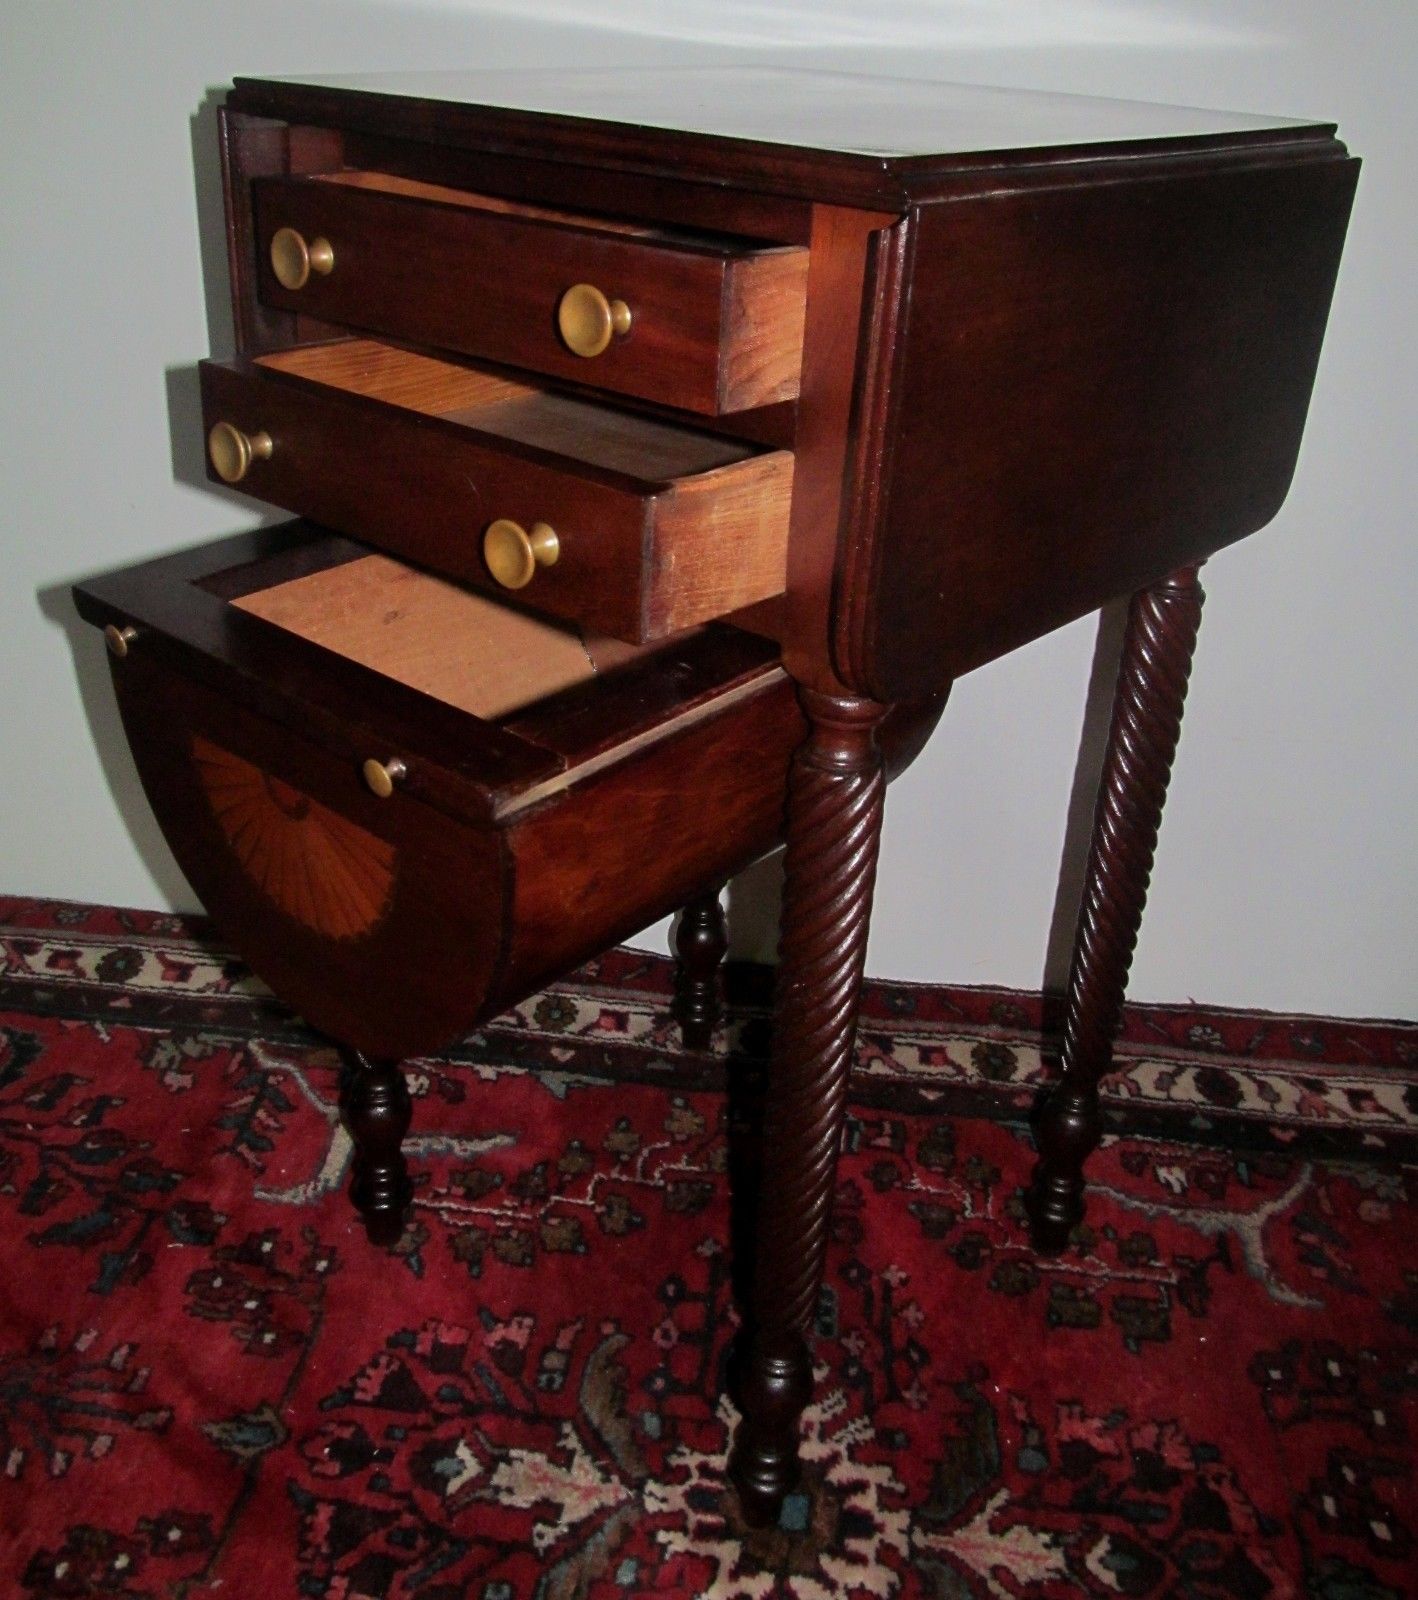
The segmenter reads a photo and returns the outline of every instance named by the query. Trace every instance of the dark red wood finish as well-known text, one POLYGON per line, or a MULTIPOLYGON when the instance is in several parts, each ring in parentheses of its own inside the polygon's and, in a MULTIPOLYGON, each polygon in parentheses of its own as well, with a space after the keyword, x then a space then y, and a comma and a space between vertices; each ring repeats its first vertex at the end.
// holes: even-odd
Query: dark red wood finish
POLYGON ((794 758, 789 782, 784 896, 775 1005, 775 1031, 763 1136, 765 1154, 749 1336, 741 1397, 744 1417, 729 1465, 746 1515, 756 1525, 772 1521, 797 1476, 798 1420, 811 1392, 811 1365, 807 1339, 820 1290, 852 1059, 885 792, 885 772, 876 734, 886 709, 875 703, 804 691, 809 736, 794 758))
MULTIPOLYGON (((124 726, 148 799, 186 877, 219 926, 231 930, 250 966, 313 1025, 371 1056, 394 1059, 435 1049, 470 1026, 480 999, 494 982, 501 952, 499 905, 504 868, 504 845, 495 829, 460 823, 406 795, 380 802, 362 786, 358 754, 342 760, 163 665, 142 636, 113 671, 124 726), (235 851, 204 786, 194 738, 248 764, 290 792, 337 815, 382 845, 392 879, 384 912, 365 936, 340 940, 286 912, 235 851)), ((384 739, 363 748, 381 759, 393 753, 384 739)))
POLYGON ((1127 978, 1140 928, 1204 599, 1195 568, 1185 568, 1134 596, 1129 609, 1068 984, 1062 1052, 1062 1079, 1046 1104, 1038 1129, 1039 1158, 1027 1199, 1034 1244, 1041 1252, 1058 1253, 1083 1215, 1083 1166, 1101 1136, 1097 1084, 1111 1067, 1113 1043, 1120 1024, 1127 978))
POLYGON ((218 129, 227 229, 228 270, 232 297, 236 351, 251 355, 300 340, 335 335, 339 330, 322 326, 307 315, 298 315, 263 305, 257 294, 257 254, 253 206, 253 180, 272 175, 300 174, 340 168, 344 141, 337 129, 312 127, 246 114, 229 104, 218 110, 218 129))
MULTIPOLYGON (((840 543, 853 527, 849 492, 854 433, 860 433, 864 401, 874 392, 871 379, 891 341, 894 299, 889 292, 901 234, 886 215, 819 205, 814 210, 802 381, 794 445, 795 479, 788 553, 787 590, 782 607, 774 610, 763 626, 783 641, 785 662, 797 681, 830 694, 843 688, 832 657, 831 631, 840 543)), ((874 474, 875 466, 859 460, 859 465, 874 474)))
MULTIPOLYGON (((705 189, 723 187, 746 194, 875 210, 897 208, 971 188, 988 189, 1005 177, 1050 165, 1078 166, 1093 158, 1125 165, 1151 156, 1223 163, 1332 141, 1332 123, 1302 123, 1259 129, 1231 127, 1224 113, 1217 113, 1213 131, 1099 142, 1066 138, 967 149, 930 143, 938 129, 928 113, 897 153, 712 135, 675 129, 422 97, 415 81, 402 93, 237 77, 228 107, 252 115, 332 129, 354 136, 514 160, 557 164, 617 178, 623 199, 606 209, 615 214, 643 215, 633 197, 641 179, 662 180, 705 189)), ((899 92, 892 81, 830 74, 844 104, 860 82, 892 96, 899 92)), ((994 90, 1013 100, 1024 115, 1045 96, 994 90)), ((954 86, 940 85, 941 99, 954 86)))
POLYGON ((560 160, 505 154, 490 148, 471 149, 414 140, 388 138, 347 130, 342 134, 345 163, 352 168, 385 172, 419 181, 445 184, 472 191, 615 219, 626 219, 786 244, 809 243, 812 208, 808 201, 742 187, 693 180, 683 169, 657 177, 640 174, 629 185, 622 171, 560 160))
POLYGON ((1192 162, 1126 176, 1114 170, 1052 175, 1025 188, 921 208, 907 221, 892 368, 869 426, 870 505, 844 539, 837 594, 835 657, 844 680, 883 699, 916 697, 1031 639, 1260 528, 1279 510, 1294 470, 1358 169, 1337 147, 1316 146, 1305 158, 1212 171, 1192 162))
MULTIPOLYGON (((349 542, 297 531, 277 557, 261 559, 262 536, 249 536, 82 586, 79 606, 95 622, 136 629, 126 657, 112 662, 125 728, 151 803, 183 870, 219 924, 234 931, 253 967, 315 1025, 374 1058, 391 1059, 441 1048, 487 1015, 685 901, 709 878, 723 880, 779 841, 786 763, 802 732, 795 696, 769 645, 748 635, 715 628, 625 664, 495 724, 478 720, 229 605, 228 597, 328 560, 348 559, 349 542), (283 909, 222 831, 193 745, 196 740, 256 769, 283 789, 346 820, 381 845, 389 902, 375 924, 356 938, 338 939, 283 909), (402 758, 407 774, 392 799, 376 799, 361 780, 362 761, 402 758), (714 830, 701 827, 703 796, 719 788, 714 830)), ((905 724, 900 745, 909 756, 918 730, 905 724)))
MULTIPOLYGON (((771 246, 664 231, 634 234, 490 211, 312 179, 265 179, 253 184, 260 300, 269 305, 428 346, 435 346, 707 415, 791 399, 797 391, 795 365, 778 381, 755 385, 734 382, 734 346, 763 333, 738 311, 740 287, 771 246), (556 313, 563 292, 586 281, 630 305, 634 317, 628 334, 591 359, 574 355, 557 336, 556 313), (331 240, 335 265, 327 277, 314 274, 299 291, 281 287, 270 266, 269 240, 282 226, 331 240)), ((802 327, 801 272, 796 299, 777 308, 790 330, 802 327)))
POLYGON ((413 1191, 402 1146, 412 1118, 412 1104, 402 1070, 397 1062, 373 1061, 356 1051, 346 1051, 346 1079, 341 1097, 341 1113, 354 1147, 350 1186, 351 1200, 362 1215, 370 1242, 387 1248, 396 1244, 403 1232, 404 1215, 413 1191))
POLYGON ((781 485, 756 517, 738 510, 770 463, 768 453, 674 482, 596 466, 558 449, 554 439, 544 449, 480 430, 472 420, 430 414, 250 362, 201 362, 204 427, 224 420, 248 433, 265 432, 275 441, 270 459, 255 461, 240 487, 265 501, 345 532, 495 595, 503 594, 485 563, 481 536, 494 519, 509 518, 526 527, 547 521, 560 535, 560 556, 516 599, 633 642, 662 638, 706 617, 702 592, 733 594, 722 610, 780 592, 784 583, 782 551, 792 464, 782 455, 781 485), (737 554, 731 543, 711 551, 695 531, 731 521, 759 548, 737 554), (677 559, 681 544, 702 553, 707 571, 677 559))
MULTIPOLYGON (((808 248, 799 398, 717 420, 716 430, 795 454, 784 594, 736 614, 746 632, 718 628, 496 723, 479 722, 225 605, 264 554, 177 558, 86 587, 79 605, 94 620, 140 630, 116 673, 136 752, 164 827, 196 885, 279 989, 346 1042, 382 1060, 421 1048, 717 883, 781 835, 788 786, 788 880, 756 1285, 732 1472, 753 1520, 771 1521, 793 1477, 864 952, 885 779, 925 742, 954 677, 1120 594, 1136 591, 1070 992, 1065 1085, 1045 1119, 1030 1212, 1040 1247, 1056 1248, 1080 1209, 1082 1167, 1146 888, 1200 597, 1188 568, 1274 515, 1292 475, 1358 168, 1325 124, 1267 127, 1103 109, 1090 120, 1053 98, 955 92, 956 109, 1037 129, 1125 126, 1141 131, 974 143, 931 142, 950 96, 841 76, 840 93, 872 95, 883 136, 846 149, 785 137, 770 141, 458 103, 420 94, 239 80, 222 122, 238 347, 247 355, 369 327, 554 373, 586 396, 619 387, 650 416, 724 407, 700 278, 771 244, 808 248), (419 909, 375 941, 382 977, 345 954, 327 960, 226 885, 231 853, 184 773, 181 740, 200 721, 383 832, 417 866, 419 909), (682 317, 637 376, 548 355, 522 314, 548 297, 538 260, 568 266, 589 250, 645 263, 640 289, 682 317), (583 222, 511 224, 301 179, 344 169, 379 172, 584 214, 583 222), (270 279, 265 236, 283 220, 340 235, 339 272, 292 297, 270 279), (370 743, 410 769, 394 806, 343 791, 370 743), (492 282, 459 238, 507 235, 492 282), (688 226, 739 236, 704 246, 669 237, 688 226), (438 259, 430 276, 399 256, 409 239, 438 259), (603 223, 628 219, 663 236, 646 243, 603 223), (405 970, 427 973, 426 987, 403 994, 405 970)), ((467 430, 431 414, 400 422, 389 407, 209 366, 206 393, 240 425, 285 430, 297 398, 317 420, 300 452, 280 449, 249 487, 446 571, 482 582, 459 512, 474 448, 467 430)), ((575 585, 537 588, 528 601, 642 639, 624 618, 640 485, 588 474, 573 494, 599 530, 575 585)), ((404 1114, 393 1066, 361 1066, 349 1089, 359 1198, 382 1237, 396 1233, 405 1179, 397 1144, 404 1114)), ((538 447, 501 448, 476 468, 512 496, 556 464, 538 447)), ((717 937, 702 903, 686 938, 686 993, 700 1009, 717 937)), ((689 544, 669 540, 653 559, 692 561, 689 544)), ((298 539, 287 564, 320 559, 298 539)))
POLYGON ((675 934, 675 951, 677 958, 673 1012, 679 1024, 685 1049, 708 1050, 721 1012, 720 967, 728 948, 726 921, 720 899, 721 888, 717 886, 691 900, 683 909, 675 934))
MULTIPOLYGON (((313 527, 290 523, 283 528, 242 535, 108 574, 75 587, 79 614, 99 626, 136 627, 143 650, 132 653, 286 729, 354 771, 371 751, 397 749, 410 763, 405 793, 457 819, 489 820, 503 798, 565 771, 566 757, 492 723, 479 720, 226 604, 226 596, 253 591, 292 573, 291 556, 305 557, 312 569, 364 550, 313 527)), ((773 652, 760 646, 760 660, 771 660, 773 652)))

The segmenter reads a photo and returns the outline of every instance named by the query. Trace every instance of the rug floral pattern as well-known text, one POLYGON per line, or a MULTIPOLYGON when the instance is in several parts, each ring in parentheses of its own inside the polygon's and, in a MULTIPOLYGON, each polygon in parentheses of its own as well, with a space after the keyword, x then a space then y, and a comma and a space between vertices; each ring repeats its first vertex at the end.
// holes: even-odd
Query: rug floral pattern
POLYGON ((1418 1028, 1147 1010, 1130 1015, 1116 1111, 1138 1110, 1145 1135, 1116 1129, 1097 1157, 1089 1218, 1062 1259, 1034 1258, 1019 1205, 1032 1154, 1022 1115, 1045 1068, 1036 1002, 995 992, 873 987, 868 1002, 817 1337, 818 1395, 805 1421, 805 1479, 775 1529, 748 1531, 722 1486, 733 1415, 723 1371, 737 1323, 730 1174, 743 1142, 724 1084, 752 1080, 764 996, 751 994, 712 1055, 678 1056, 663 961, 619 951, 436 1060, 413 1062, 415 1208, 393 1255, 369 1248, 342 1195, 349 1150, 335 1113, 340 1063, 192 927, 164 917, 0 900, 0 1208, 6 1221, 0 1342, 0 1591, 20 1597, 282 1596, 508 1600, 639 1595, 753 1597, 1305 1596, 1373 1600, 1410 1593, 1418 1387, 1418 1189, 1412 1168, 1418 1028))

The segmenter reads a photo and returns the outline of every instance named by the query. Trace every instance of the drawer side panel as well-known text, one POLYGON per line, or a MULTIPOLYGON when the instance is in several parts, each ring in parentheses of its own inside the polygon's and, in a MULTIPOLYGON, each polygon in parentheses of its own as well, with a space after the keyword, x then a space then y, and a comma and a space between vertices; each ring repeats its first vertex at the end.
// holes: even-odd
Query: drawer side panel
POLYGON ((508 835, 514 873, 512 935, 501 1005, 514 1003, 547 978, 577 964, 679 906, 710 883, 724 881, 781 841, 788 763, 803 734, 803 720, 791 680, 777 675, 760 693, 654 747, 642 757, 608 769, 522 817, 508 835))

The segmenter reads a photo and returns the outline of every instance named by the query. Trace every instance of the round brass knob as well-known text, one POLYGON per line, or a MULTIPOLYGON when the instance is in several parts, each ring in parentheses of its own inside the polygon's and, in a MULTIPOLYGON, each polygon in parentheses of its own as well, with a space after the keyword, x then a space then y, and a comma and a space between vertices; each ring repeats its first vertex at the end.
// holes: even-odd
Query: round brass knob
POLYGON ((308 243, 298 231, 289 227, 281 227, 272 237, 270 247, 271 265, 278 282, 288 290, 299 290, 306 285, 312 272, 327 276, 334 267, 334 251, 328 240, 319 236, 308 243))
POLYGON ((221 421, 214 425, 208 436, 208 455, 214 469, 222 480, 228 483, 236 483, 246 476, 254 460, 271 458, 274 442, 264 429, 248 436, 229 422, 221 421))
POLYGON ((138 630, 131 625, 120 627, 114 624, 108 624, 103 631, 109 651, 118 659, 126 658, 132 645, 138 637, 138 630))
POLYGON ((486 529, 483 542, 485 562, 494 577, 505 589, 520 589, 530 582, 538 566, 552 566, 560 556, 559 539, 554 529, 544 522, 536 522, 528 532, 511 519, 497 519, 486 529))
POLYGON ((610 300, 601 290, 590 284, 578 283, 565 292, 558 305, 557 320, 561 336, 570 350, 578 356, 589 358, 602 354, 609 345, 613 335, 624 336, 629 332, 632 321, 631 308, 622 300, 610 300))
POLYGON ((387 799, 393 794, 395 786, 407 776, 407 768, 404 762, 395 756, 383 762, 371 758, 364 761, 362 769, 364 781, 373 794, 382 799, 387 799))

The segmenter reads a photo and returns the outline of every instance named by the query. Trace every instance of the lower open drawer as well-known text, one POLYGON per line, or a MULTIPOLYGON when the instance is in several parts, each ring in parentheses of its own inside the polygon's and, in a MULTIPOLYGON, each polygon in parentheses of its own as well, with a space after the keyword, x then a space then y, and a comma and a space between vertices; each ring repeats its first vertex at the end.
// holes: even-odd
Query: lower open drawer
POLYGON ((783 592, 793 470, 793 454, 614 407, 510 376, 365 339, 266 353, 250 361, 202 363, 203 404, 211 474, 262 499, 500 597, 514 589, 518 602, 637 643, 665 638, 783 592))
POLYGON ((256 971, 315 1026, 374 1056, 426 1053, 751 861, 779 839, 787 763, 803 729, 796 698, 771 644, 730 628, 710 627, 653 649, 635 649, 549 624, 300 523, 147 564, 84 585, 76 592, 81 613, 108 630, 122 720, 148 796, 168 842, 202 902, 256 971))

